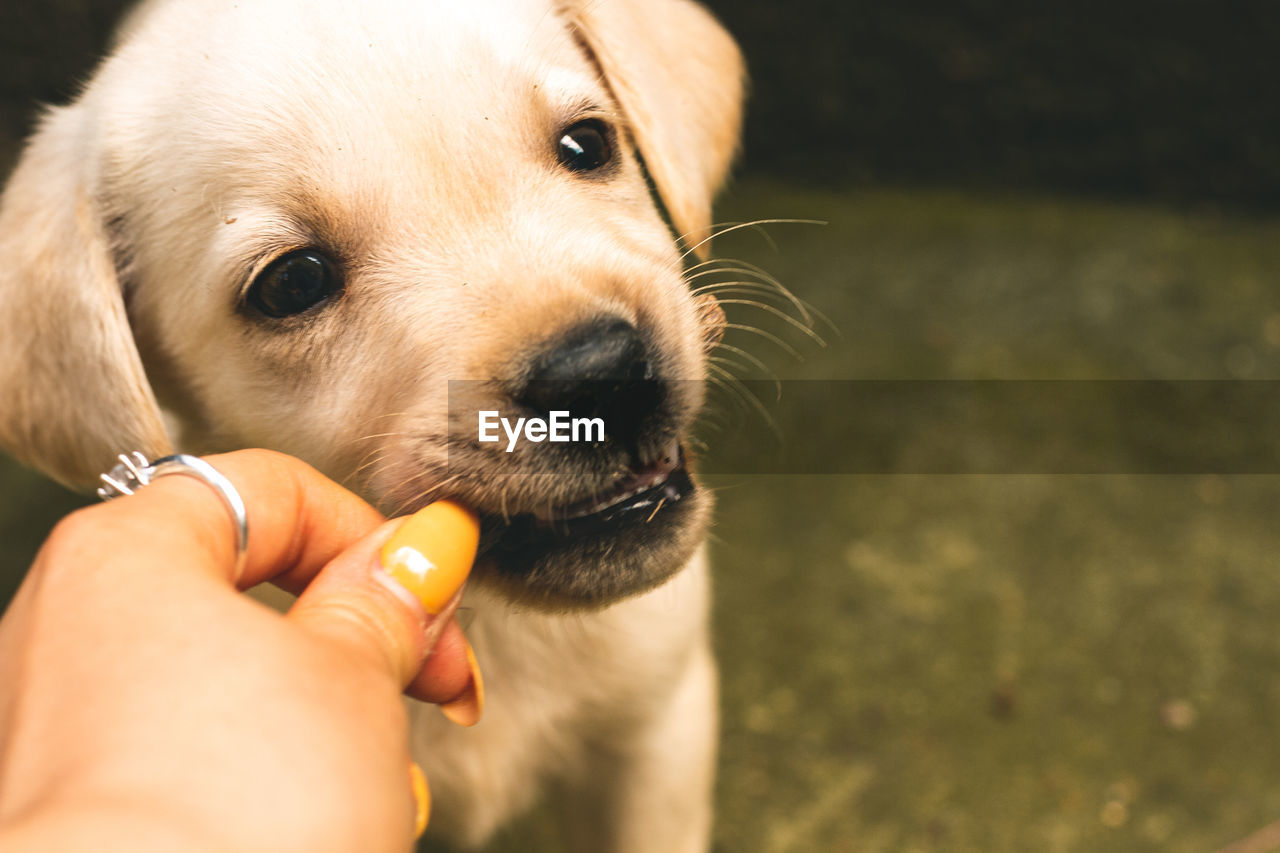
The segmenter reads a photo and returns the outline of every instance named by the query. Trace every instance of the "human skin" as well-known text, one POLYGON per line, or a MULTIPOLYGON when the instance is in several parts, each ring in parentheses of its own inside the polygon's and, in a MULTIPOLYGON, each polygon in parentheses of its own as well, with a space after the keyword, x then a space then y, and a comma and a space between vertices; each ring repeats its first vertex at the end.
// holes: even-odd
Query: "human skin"
POLYGON ((61 522, 47 540, 0 626, 0 846, 6 850, 98 849, 161 850, 406 850, 413 845, 416 806, 409 779, 410 755, 402 692, 440 703, 467 694, 470 677, 464 639, 452 617, 457 591, 444 591, 448 606, 435 616, 380 566, 379 548, 400 528, 353 495, 295 459, 261 450, 207 457, 238 489, 249 509, 249 551, 241 578, 233 578, 235 545, 226 508, 210 486, 188 477, 163 477, 128 497, 79 511, 61 522), (239 593, 267 579, 301 595, 288 613, 276 613, 239 593))

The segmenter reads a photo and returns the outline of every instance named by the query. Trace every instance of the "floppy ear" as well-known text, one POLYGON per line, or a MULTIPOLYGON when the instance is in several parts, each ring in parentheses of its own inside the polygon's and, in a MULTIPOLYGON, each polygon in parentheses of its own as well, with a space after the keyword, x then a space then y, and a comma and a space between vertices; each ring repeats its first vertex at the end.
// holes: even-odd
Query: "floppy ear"
POLYGON ((83 107, 75 106, 50 112, 27 147, 0 201, 0 446, 67 485, 85 487, 112 465, 115 454, 136 449, 152 457, 170 450, 160 413, 134 344, 104 222, 96 200, 92 177, 94 166, 83 107))
POLYGON ((741 55, 733 39, 707 11, 687 0, 567 0, 563 6, 581 41, 588 47, 628 120, 637 145, 676 230, 689 247, 704 243, 696 252, 705 257, 711 225, 711 200, 725 179, 738 144, 746 73, 741 55))

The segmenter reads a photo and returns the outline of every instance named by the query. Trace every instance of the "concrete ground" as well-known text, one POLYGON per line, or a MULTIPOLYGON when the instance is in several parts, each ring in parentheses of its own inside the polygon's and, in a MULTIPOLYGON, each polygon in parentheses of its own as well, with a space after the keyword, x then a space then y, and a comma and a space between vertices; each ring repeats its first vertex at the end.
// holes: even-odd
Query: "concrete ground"
MULTIPOLYGON (((1280 476, 850 475, 768 477, 722 474, 711 479, 720 499, 715 535, 716 641, 722 666, 724 718, 715 841, 717 851, 1207 851, 1240 840, 1280 818, 1280 755, 1273 724, 1280 706, 1280 529, 1280 476)), ((752 232, 725 241, 718 251, 762 265, 828 316, 837 330, 824 349, 789 336, 802 362, 745 333, 735 338, 785 378, 1150 378, 1183 379, 1280 378, 1280 221, 1118 204, 927 190, 835 193, 746 181, 720 209, 724 219, 814 218, 828 226, 770 225, 776 249, 752 232)), ((75 501, 5 461, 0 472, 0 583, 15 584, 41 535, 75 501)), ((499 852, 555 850, 549 817, 536 813, 494 843, 499 852)), ((730 306, 739 322, 764 321, 749 306, 730 306)), ((844 449, 837 440, 830 445, 834 470, 844 449)), ((1275 848, 1256 835, 1247 850, 1275 848)))

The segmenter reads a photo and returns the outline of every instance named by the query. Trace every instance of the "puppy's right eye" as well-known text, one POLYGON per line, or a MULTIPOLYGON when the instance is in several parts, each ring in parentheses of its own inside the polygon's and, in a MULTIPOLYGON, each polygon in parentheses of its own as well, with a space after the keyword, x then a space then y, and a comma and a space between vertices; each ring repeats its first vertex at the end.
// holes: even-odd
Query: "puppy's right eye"
POLYGON ((609 163, 612 157, 612 153, 607 126, 601 121, 594 119, 587 119, 576 123, 564 131, 558 142, 557 155, 560 163, 573 172, 590 172, 600 169, 609 163))
POLYGON ((341 290, 342 281, 334 261, 315 249, 301 249, 284 255, 270 263, 255 279, 246 297, 247 304, 268 317, 281 318, 301 313, 323 302, 341 290))

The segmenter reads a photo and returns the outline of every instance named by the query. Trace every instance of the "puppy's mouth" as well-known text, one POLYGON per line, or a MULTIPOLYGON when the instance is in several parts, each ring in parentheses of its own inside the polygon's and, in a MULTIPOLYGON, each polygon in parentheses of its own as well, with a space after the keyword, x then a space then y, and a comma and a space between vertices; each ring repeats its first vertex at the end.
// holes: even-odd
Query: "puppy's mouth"
POLYGON ((673 441, 650 461, 633 460, 627 468, 601 490, 581 499, 505 518, 496 514, 484 514, 478 571, 503 586, 516 598, 557 609, 595 608, 657 586, 682 567, 698 542, 708 506, 688 470, 682 446, 673 441))
POLYGON ((672 441, 661 453, 657 459, 645 464, 634 464, 603 491, 581 500, 536 514, 540 520, 553 524, 558 522, 579 525, 586 523, 628 522, 646 515, 650 520, 669 503, 674 505, 694 489, 685 465, 683 451, 678 441, 672 441))

